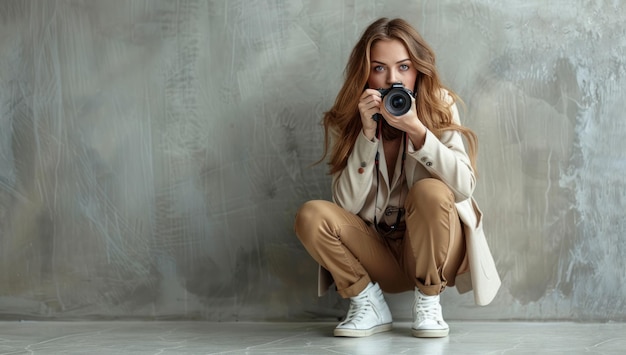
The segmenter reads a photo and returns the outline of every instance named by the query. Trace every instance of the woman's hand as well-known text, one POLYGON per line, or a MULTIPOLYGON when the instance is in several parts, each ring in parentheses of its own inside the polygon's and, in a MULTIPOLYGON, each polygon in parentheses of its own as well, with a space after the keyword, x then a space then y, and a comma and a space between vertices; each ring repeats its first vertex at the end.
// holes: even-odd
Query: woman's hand
POLYGON ((395 116, 389 113, 383 105, 380 111, 383 117, 389 125, 402 131, 406 132, 414 147, 417 149, 421 148, 424 143, 426 135, 426 128, 422 122, 418 119, 415 103, 415 99, 412 98, 411 108, 408 112, 401 116, 395 116))
POLYGON ((376 133, 377 126, 377 122, 373 119, 374 115, 380 113, 381 102, 382 102, 380 91, 373 89, 366 89, 361 96, 358 104, 364 135, 372 141, 376 133))

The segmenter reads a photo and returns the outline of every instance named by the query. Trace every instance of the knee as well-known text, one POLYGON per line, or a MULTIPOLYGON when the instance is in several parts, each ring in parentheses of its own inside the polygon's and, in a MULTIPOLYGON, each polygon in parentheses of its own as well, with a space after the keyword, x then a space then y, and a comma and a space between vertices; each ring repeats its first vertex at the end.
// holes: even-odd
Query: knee
POLYGON ((330 202, 319 200, 313 200, 305 203, 298 210, 295 218, 294 229, 297 236, 302 242, 309 239, 317 233, 313 233, 320 228, 321 223, 325 220, 324 216, 327 209, 325 206, 330 202))
POLYGON ((440 206, 446 209, 450 209, 454 207, 454 195, 448 186, 440 180, 433 178, 429 178, 416 181, 410 190, 406 200, 406 210, 413 210, 422 209, 430 210, 436 206, 440 206))

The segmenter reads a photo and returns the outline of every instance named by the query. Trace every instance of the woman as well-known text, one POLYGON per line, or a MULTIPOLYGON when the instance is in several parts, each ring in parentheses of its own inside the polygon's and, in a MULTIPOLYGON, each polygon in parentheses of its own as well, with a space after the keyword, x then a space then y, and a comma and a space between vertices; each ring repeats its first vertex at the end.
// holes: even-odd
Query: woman
POLYGON ((351 300, 347 317, 334 330, 334 336, 362 337, 391 329, 392 317, 382 293, 414 292, 412 335, 419 337, 446 337, 450 331, 442 316, 439 295, 448 286, 455 286, 462 293, 473 288, 476 303, 482 305, 490 303, 501 284, 482 231, 481 213, 472 197, 475 184, 476 137, 471 130, 460 125, 456 104, 457 96, 441 84, 435 65, 435 55, 416 30, 403 20, 382 18, 371 24, 353 49, 346 68, 346 79, 333 106, 324 116, 325 142, 324 158, 330 153, 329 161, 333 201, 309 201, 299 209, 295 223, 296 234, 312 257, 320 264, 320 293, 324 293, 333 280, 340 295, 351 300), (403 86, 414 93, 408 112, 395 116, 384 106, 383 95, 394 84, 403 86), (463 138, 468 142, 469 154, 465 150, 463 138), (333 279, 326 277, 329 271, 333 279))

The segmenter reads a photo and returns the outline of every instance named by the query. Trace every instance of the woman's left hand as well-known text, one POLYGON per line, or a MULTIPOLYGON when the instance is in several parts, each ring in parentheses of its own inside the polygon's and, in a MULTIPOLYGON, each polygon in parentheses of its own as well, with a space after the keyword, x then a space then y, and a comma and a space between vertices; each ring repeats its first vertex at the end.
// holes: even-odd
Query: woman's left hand
POLYGON ((402 131, 406 132, 413 143, 413 146, 417 149, 421 148, 425 140, 427 129, 417 116, 417 112, 415 104, 415 99, 412 99, 411 107, 408 112, 401 116, 394 116, 387 111, 385 105, 381 105, 381 113, 388 124, 402 131))

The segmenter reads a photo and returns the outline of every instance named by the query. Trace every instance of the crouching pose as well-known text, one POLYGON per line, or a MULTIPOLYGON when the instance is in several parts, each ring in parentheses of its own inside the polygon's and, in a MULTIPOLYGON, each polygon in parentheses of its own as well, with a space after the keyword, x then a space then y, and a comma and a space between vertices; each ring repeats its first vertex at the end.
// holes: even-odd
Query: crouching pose
POLYGON ((403 20, 381 18, 369 26, 353 49, 346 67, 345 81, 333 105, 323 118, 325 133, 324 159, 329 158, 333 202, 317 200, 306 202, 298 211, 295 223, 296 234, 308 252, 320 265, 320 296, 334 281, 338 294, 351 300, 347 315, 334 331, 335 336, 362 337, 392 329, 392 316, 382 293, 414 292, 412 334, 417 337, 446 337, 450 330, 442 315, 440 295, 447 286, 456 286, 460 293, 473 289, 476 303, 482 306, 490 303, 501 284, 482 229, 482 215, 472 196, 475 185, 476 136, 471 130, 461 125, 454 92, 443 87, 436 69, 434 53, 416 30, 403 20))

